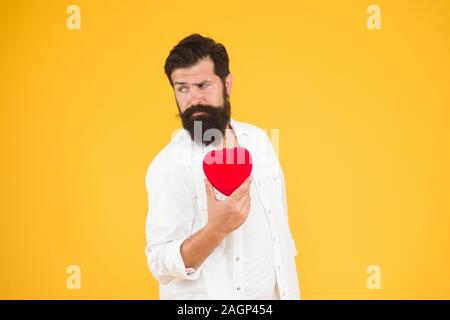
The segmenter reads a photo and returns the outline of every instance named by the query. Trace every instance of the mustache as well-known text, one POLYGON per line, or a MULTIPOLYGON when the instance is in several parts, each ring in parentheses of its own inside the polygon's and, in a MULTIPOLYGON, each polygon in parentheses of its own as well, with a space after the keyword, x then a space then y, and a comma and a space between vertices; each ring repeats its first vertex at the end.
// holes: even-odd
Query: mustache
POLYGON ((215 106, 204 104, 200 104, 194 105, 185 110, 183 113, 179 112, 179 117, 181 118, 183 127, 188 131, 193 141, 198 143, 202 143, 208 145, 217 139, 221 139, 218 137, 213 137, 213 140, 205 141, 203 139, 204 133, 211 129, 218 129, 224 136, 225 130, 230 120, 230 106, 229 102, 226 98, 223 105, 219 106, 215 106), (201 124, 199 137, 196 136, 195 124, 198 120, 201 124), (201 112, 204 113, 193 119, 192 115, 197 112, 201 112))
POLYGON ((183 112, 180 116, 181 118, 185 120, 189 120, 194 113, 198 112, 202 112, 206 113, 209 117, 217 115, 221 113, 223 109, 222 107, 214 107, 210 105, 201 104, 197 104, 190 107, 183 112))

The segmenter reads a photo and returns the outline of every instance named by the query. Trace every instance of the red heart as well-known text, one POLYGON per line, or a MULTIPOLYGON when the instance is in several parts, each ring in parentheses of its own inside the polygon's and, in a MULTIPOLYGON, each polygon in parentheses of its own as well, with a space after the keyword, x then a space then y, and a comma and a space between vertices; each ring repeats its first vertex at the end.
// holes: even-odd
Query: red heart
POLYGON ((245 148, 239 147, 233 148, 226 148, 219 150, 212 150, 206 154, 203 160, 203 170, 206 176, 213 186, 224 195, 228 196, 232 194, 250 175, 252 170, 252 159, 249 151, 245 148))

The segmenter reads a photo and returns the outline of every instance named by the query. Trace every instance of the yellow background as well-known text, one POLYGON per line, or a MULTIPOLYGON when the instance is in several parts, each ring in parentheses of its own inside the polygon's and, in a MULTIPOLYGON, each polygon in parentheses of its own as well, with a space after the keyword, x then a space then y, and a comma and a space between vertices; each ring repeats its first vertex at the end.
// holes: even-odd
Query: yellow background
POLYGON ((144 253, 147 198, 144 180, 149 163, 168 141, 173 130, 180 126, 173 93, 162 69, 170 48, 187 35, 196 31, 226 44, 235 81, 231 99, 233 117, 269 129, 280 129, 280 160, 286 176, 290 222, 299 253, 296 260, 303 299, 347 299, 450 298, 450 169, 450 99, 449 76, 450 4, 447 0, 385 1, 168 1, 69 1, 0 1, 1 240, 0 299, 91 299, 95 298, 158 299, 158 286, 148 270, 144 253), (81 267, 81 290, 66 289, 66 266, 74 264, 81 267), (367 8, 371 3, 381 7, 382 30, 367 30, 367 8), (81 8, 81 30, 68 30, 66 7, 75 3, 81 8), (382 290, 367 289, 367 265, 380 265, 382 290))

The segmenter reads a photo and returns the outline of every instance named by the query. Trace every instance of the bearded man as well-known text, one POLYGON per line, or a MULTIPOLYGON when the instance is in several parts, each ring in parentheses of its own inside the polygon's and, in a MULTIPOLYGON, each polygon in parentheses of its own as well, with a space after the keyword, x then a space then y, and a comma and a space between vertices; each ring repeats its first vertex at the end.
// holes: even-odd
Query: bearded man
POLYGON ((160 299, 301 299, 295 261, 297 251, 289 226, 284 176, 277 157, 268 136, 254 125, 237 121, 231 117, 230 97, 233 79, 229 69, 229 57, 224 46, 210 38, 197 34, 192 34, 179 42, 170 52, 165 63, 165 72, 173 89, 183 128, 158 154, 150 164, 146 177, 146 187, 148 194, 148 212, 146 224, 146 255, 149 269, 160 285, 160 299), (206 177, 202 165, 205 156, 209 151, 235 147, 246 148, 252 156, 252 174, 228 197, 218 191, 206 177))

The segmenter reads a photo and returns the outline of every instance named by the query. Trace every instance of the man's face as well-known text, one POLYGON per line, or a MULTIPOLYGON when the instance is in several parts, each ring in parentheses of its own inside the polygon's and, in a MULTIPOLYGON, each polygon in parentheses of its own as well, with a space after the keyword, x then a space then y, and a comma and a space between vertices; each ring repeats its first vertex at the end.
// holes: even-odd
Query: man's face
POLYGON ((186 68, 181 68, 175 69, 172 73, 171 78, 174 85, 174 91, 183 126, 191 135, 194 140, 194 121, 201 121, 202 125, 201 135, 200 139, 203 139, 203 133, 209 129, 218 129, 223 135, 230 119, 230 105, 228 99, 231 90, 232 78, 230 74, 225 80, 225 87, 220 78, 215 74, 213 61, 208 57, 201 60, 193 66, 186 68))

